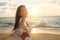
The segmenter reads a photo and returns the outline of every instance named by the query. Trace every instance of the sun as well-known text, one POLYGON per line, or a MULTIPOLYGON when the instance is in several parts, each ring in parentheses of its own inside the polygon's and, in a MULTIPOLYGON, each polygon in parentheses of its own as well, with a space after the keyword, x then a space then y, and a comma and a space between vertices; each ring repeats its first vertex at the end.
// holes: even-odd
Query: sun
POLYGON ((38 11, 37 7, 31 7, 29 10, 29 15, 33 16, 37 16, 38 12, 38 11))
POLYGON ((31 15, 36 15, 37 13, 37 8, 33 7, 32 9, 31 7, 31 15))

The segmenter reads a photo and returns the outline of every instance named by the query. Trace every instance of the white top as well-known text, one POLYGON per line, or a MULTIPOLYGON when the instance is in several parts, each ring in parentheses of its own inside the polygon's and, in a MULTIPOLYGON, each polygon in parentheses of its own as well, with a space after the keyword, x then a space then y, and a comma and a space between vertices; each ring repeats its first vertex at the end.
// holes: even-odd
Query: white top
POLYGON ((22 18, 19 20, 19 29, 18 27, 19 31, 23 32, 27 32, 26 31, 30 32, 30 28, 29 27, 26 23, 27 23, 27 20, 22 18))

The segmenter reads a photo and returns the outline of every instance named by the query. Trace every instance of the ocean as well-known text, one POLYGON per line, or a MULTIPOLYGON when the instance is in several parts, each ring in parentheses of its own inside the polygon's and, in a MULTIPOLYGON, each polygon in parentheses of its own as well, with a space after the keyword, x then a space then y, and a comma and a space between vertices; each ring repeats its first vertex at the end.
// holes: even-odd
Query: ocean
MULTIPOLYGON (((58 34, 60 35, 60 16, 40 16, 42 17, 34 18, 27 18, 27 22, 28 21, 31 28, 31 33, 34 33, 32 34, 37 33, 45 33, 58 34)), ((8 33, 12 31, 14 27, 15 19, 14 17, 0 17, 0 33, 8 33)))

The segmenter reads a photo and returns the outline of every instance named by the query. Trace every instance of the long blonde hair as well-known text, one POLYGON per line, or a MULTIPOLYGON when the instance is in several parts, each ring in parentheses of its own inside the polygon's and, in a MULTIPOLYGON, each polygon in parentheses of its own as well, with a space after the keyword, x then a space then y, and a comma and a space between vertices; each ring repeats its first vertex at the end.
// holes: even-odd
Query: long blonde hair
POLYGON ((16 30, 19 26, 19 21, 21 17, 19 14, 21 13, 21 9, 26 6, 22 5, 20 5, 17 9, 15 19, 14 29, 12 30, 16 30))

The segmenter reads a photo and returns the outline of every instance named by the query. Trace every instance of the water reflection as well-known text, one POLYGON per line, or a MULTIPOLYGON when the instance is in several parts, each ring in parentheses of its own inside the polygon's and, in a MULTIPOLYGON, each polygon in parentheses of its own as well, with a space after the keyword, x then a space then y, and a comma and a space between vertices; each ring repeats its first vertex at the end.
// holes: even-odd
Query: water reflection
POLYGON ((59 34, 60 36, 60 28, 32 28, 31 31, 32 34, 42 33, 46 33, 55 34, 59 34))

